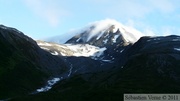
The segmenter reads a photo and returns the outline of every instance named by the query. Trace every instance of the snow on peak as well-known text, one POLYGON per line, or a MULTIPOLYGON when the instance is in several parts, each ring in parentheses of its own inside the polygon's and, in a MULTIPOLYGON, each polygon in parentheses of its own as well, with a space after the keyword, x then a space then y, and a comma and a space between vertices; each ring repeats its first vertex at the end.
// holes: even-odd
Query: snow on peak
POLYGON ((64 43, 68 40, 75 36, 80 34, 84 32, 87 32, 87 36, 86 39, 83 40, 88 41, 95 36, 97 36, 99 39, 102 35, 102 33, 111 28, 111 30, 114 34, 119 28, 119 30, 124 38, 127 42, 131 42, 133 43, 137 41, 142 35, 143 37, 143 34, 135 29, 134 28, 125 26, 119 22, 115 20, 111 19, 107 19, 103 20, 97 21, 90 23, 84 27, 79 29, 72 30, 69 32, 60 36, 55 36, 57 37, 50 38, 45 41, 48 41, 58 43, 64 43))
MULTIPOLYGON (((97 36, 101 36, 101 32, 102 32, 110 28, 111 28, 112 32, 115 33, 119 28, 119 30, 124 38, 127 42, 132 42, 132 43, 136 42, 139 38, 143 36, 143 34, 135 29, 134 28, 125 26, 117 21, 112 19, 104 19, 106 20, 97 21, 90 24, 88 25, 90 26, 94 26, 94 27, 90 32, 88 36, 87 41, 89 41, 92 37, 97 36)), ((90 30, 89 28, 88 30, 90 30)))

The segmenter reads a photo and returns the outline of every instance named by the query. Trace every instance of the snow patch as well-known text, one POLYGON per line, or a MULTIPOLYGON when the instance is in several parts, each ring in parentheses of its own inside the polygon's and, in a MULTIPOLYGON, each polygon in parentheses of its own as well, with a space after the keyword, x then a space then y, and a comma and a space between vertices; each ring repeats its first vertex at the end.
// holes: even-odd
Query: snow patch
POLYGON ((171 41, 180 41, 180 39, 174 39, 171 41))
POLYGON ((55 51, 50 54, 54 55, 59 55, 59 53, 55 51))
POLYGON ((102 31, 100 35, 96 38, 96 40, 100 40, 98 39, 101 38, 105 31, 102 31))
POLYGON ((110 62, 112 60, 101 60, 105 62, 110 62))
POLYGON ((72 73, 72 71, 73 67, 71 63, 71 66, 69 67, 71 67, 69 71, 68 78, 72 73))
POLYGON ((108 41, 108 39, 106 39, 102 41, 104 42, 102 43, 106 44, 108 41))
POLYGON ((123 49, 119 52, 121 53, 125 50, 123 49))
POLYGON ((39 47, 45 50, 50 50, 50 49, 43 47, 39 47))
POLYGON ((109 32, 108 30, 108 34, 107 33, 104 37, 105 39, 108 35, 109 36, 109 32))
POLYGON ((115 35, 113 39, 112 40, 115 44, 117 39, 120 35, 115 35))
POLYGON ((161 40, 161 38, 155 38, 152 40, 161 40))
POLYGON ((60 78, 54 78, 52 79, 47 81, 47 85, 46 86, 36 90, 38 92, 45 92, 51 89, 53 85, 57 83, 59 80, 60 82, 60 78))
POLYGON ((38 45, 41 46, 53 46, 51 44, 44 42, 45 43, 39 42, 38 45))
POLYGON ((174 50, 180 51, 180 48, 174 48, 174 50))
POLYGON ((151 39, 148 39, 147 42, 151 41, 151 39))
POLYGON ((68 56, 62 52, 60 52, 62 56, 68 56))
POLYGON ((101 48, 87 44, 75 44, 77 45, 66 44, 66 46, 74 51, 73 56, 77 56, 78 57, 82 56, 87 57, 95 56, 99 57, 104 51, 105 50, 107 49, 105 48, 101 48))
POLYGON ((101 48, 99 48, 99 51, 94 54, 93 57, 100 57, 104 52, 107 48, 105 47, 101 48))
POLYGON ((78 41, 82 38, 79 38, 75 41, 78 42, 80 42, 78 41))

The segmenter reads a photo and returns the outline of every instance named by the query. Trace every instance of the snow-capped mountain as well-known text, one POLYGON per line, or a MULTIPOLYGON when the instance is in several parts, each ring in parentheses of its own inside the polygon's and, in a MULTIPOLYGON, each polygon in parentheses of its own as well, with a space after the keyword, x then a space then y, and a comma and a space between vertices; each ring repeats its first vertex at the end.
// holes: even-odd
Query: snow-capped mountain
POLYGON ((0 64, 0 100, 4 100, 29 101, 44 100, 42 101, 51 100, 67 100, 72 101, 75 99, 82 101, 102 100, 121 101, 124 93, 128 92, 131 93, 180 93, 180 49, 180 36, 173 35, 164 37, 139 37, 143 35, 138 31, 123 25, 114 20, 109 19, 92 23, 81 30, 77 31, 70 36, 66 37, 66 43, 64 44, 42 41, 41 40, 35 41, 16 29, 3 26, 0 25, 0 55, 1 59, 0 64))
POLYGON ((81 32, 77 35, 72 38, 65 43, 86 43, 98 45, 97 43, 102 44, 106 44, 110 43, 112 44, 117 42, 117 43, 119 42, 118 39, 124 39, 123 41, 127 43, 133 43, 137 41, 143 34, 140 32, 132 28, 125 26, 118 22, 114 20, 109 19, 105 19, 107 20, 104 20, 92 23, 87 29, 81 32))
POLYGON ((121 53, 122 53, 124 49, 130 45, 134 44, 143 34, 135 29, 130 27, 125 26, 115 20, 110 19, 106 19, 106 20, 97 21, 92 23, 81 29, 79 29, 63 36, 49 39, 48 41, 52 41, 50 42, 43 42, 37 41, 39 46, 44 49, 50 52, 54 55, 71 56, 79 57, 80 56, 87 57, 91 57, 92 59, 106 61, 112 61, 116 60, 116 54, 121 53), (60 39, 62 38, 66 39, 65 44, 60 43, 58 40, 62 40, 60 39), (56 43, 51 43, 54 42, 56 43))
POLYGON ((83 28, 71 34, 71 35, 75 35, 68 38, 66 34, 67 42, 66 40, 65 44, 61 44, 55 40, 54 41, 54 38, 52 42, 40 41, 36 41, 39 46, 43 49, 49 52, 53 55, 59 56, 64 58, 64 62, 68 65, 71 72, 71 76, 78 73, 80 74, 83 73, 94 72, 98 72, 104 70, 110 69, 115 66, 119 65, 123 65, 125 61, 124 60, 124 51, 134 44, 143 34, 140 32, 132 28, 125 26, 118 22, 114 20, 110 19, 94 22, 83 28), (122 61, 120 62, 116 62, 120 60, 122 61), (53 43, 56 42, 58 43, 53 43), (105 68, 100 68, 103 67, 105 68))
POLYGON ((93 22, 89 24, 82 28, 78 29, 75 30, 65 34, 58 36, 47 39, 46 40, 46 41, 51 42, 63 44, 62 43, 81 43, 89 43, 93 40, 95 41, 96 39, 98 43, 98 39, 99 40, 103 41, 103 43, 108 43, 106 42, 111 41, 115 43, 117 38, 120 38, 122 36, 125 40, 125 41, 129 43, 133 43, 137 41, 143 34, 135 29, 131 27, 126 26, 115 20, 111 19, 106 19, 104 20, 93 22), (112 36, 109 34, 114 34, 112 33, 116 33, 114 37, 113 35, 111 38, 112 39, 106 40, 108 36, 112 36), (102 37, 104 37, 104 40, 102 40, 102 37), (73 41, 72 39, 73 36, 73 41))

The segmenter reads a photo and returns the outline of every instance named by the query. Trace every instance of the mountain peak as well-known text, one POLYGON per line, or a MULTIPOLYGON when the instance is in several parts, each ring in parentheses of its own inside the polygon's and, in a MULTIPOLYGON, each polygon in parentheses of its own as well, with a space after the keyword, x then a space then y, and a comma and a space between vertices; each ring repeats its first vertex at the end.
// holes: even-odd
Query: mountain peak
POLYGON ((63 43, 67 42, 67 40, 69 40, 73 37, 81 36, 83 41, 86 42, 90 41, 93 37, 97 37, 102 35, 103 32, 108 32, 108 31, 112 33, 114 33, 119 32, 123 37, 126 41, 126 42, 133 43, 137 41, 142 35, 143 37, 143 34, 137 30, 131 27, 126 26, 115 20, 111 19, 107 19, 103 20, 97 21, 90 23, 84 27, 80 29, 78 29, 69 33, 67 33, 58 37, 57 36, 53 38, 51 38, 45 41, 55 42, 60 44, 62 39, 63 41, 65 37, 66 39, 66 41, 62 42, 63 43), (63 36, 63 39, 62 38, 63 36))
POLYGON ((109 28, 112 28, 112 32, 115 33, 118 29, 121 33, 123 37, 124 35, 124 37, 128 42, 132 42, 133 43, 137 41, 142 35, 143 37, 143 34, 137 30, 131 27, 123 25, 123 24, 115 20, 111 19, 104 19, 106 20, 102 20, 96 23, 95 24, 95 25, 101 27, 97 29, 101 30, 109 28))

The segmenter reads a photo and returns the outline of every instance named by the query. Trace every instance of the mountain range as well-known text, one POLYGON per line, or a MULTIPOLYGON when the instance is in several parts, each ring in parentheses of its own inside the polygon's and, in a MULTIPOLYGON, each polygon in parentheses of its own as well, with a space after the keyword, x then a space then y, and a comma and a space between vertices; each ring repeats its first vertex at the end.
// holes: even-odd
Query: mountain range
POLYGON ((73 101, 82 101, 86 100, 90 101, 94 100, 109 101, 119 101, 123 100, 123 94, 132 93, 180 93, 180 87, 180 36, 173 35, 167 36, 145 36, 140 32, 132 28, 123 25, 113 20, 109 20, 105 21, 101 21, 92 23, 81 30, 76 32, 72 37, 66 39, 65 43, 59 43, 60 38, 58 37, 45 40, 34 40, 16 29, 0 25, 0 55, 1 59, 0 68, 0 100, 25 101, 73 101))

